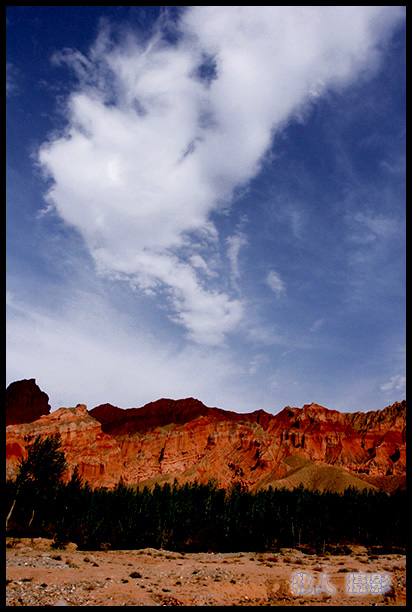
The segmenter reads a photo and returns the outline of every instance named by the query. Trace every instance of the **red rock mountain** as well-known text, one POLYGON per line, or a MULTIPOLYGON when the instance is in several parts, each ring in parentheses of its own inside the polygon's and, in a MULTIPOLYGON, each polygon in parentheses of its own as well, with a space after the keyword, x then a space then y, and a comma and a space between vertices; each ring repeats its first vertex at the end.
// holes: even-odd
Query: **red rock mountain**
POLYGON ((7 459, 7 475, 12 478, 17 470, 18 458, 25 455, 27 442, 37 436, 60 432, 65 453, 70 466, 68 477, 77 464, 83 477, 95 486, 114 487, 121 477, 126 484, 137 485, 171 482, 176 478, 180 482, 197 480, 205 483, 212 477, 224 488, 238 481, 251 490, 271 485, 292 488, 301 484, 311 489, 343 491, 347 486, 392 489, 404 485, 406 474, 405 456, 406 402, 397 403, 382 410, 369 412, 343 413, 312 404, 297 408, 287 407, 274 416, 262 410, 243 414, 207 407, 195 398, 178 400, 161 399, 140 408, 122 409, 105 403, 89 411, 82 404, 74 408, 61 408, 32 422, 9 425, 6 429, 7 459))
POLYGON ((6 425, 32 422, 44 415, 50 412, 49 398, 47 394, 41 390, 34 379, 15 381, 9 385, 6 390, 6 425))

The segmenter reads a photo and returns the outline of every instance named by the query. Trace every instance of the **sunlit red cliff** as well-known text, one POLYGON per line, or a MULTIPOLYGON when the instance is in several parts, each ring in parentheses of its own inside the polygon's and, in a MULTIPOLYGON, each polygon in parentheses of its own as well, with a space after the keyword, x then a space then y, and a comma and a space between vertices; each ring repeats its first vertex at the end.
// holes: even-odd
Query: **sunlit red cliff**
POLYGON ((300 408, 285 408, 275 415, 259 410, 244 414, 208 407, 198 400, 191 398, 177 400, 161 399, 139 408, 122 409, 108 404, 98 406, 89 411, 84 404, 49 412, 48 398, 32 380, 12 383, 6 393, 6 475, 11 478, 17 473, 18 459, 25 456, 27 444, 37 435, 61 434, 62 446, 69 464, 68 478, 77 464, 84 479, 94 486, 114 487, 121 477, 123 482, 130 485, 172 482, 175 478, 180 482, 193 481, 206 482, 212 477, 225 489, 238 481, 250 490, 272 485, 292 488, 301 484, 311 489, 343 491, 348 486, 385 489, 389 491, 405 484, 406 474, 405 451, 406 423, 406 401, 396 403, 381 410, 366 412, 343 413, 311 403, 300 408), (30 401, 30 389, 37 400, 30 401), (19 386, 22 392, 20 404, 18 397, 19 386))

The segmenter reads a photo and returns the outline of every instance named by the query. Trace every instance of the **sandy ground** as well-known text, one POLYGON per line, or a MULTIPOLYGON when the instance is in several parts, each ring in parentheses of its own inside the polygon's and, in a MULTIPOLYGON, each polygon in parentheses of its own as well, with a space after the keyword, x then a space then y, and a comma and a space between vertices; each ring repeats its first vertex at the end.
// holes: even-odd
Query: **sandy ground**
POLYGON ((288 606, 311 605, 406 605, 405 556, 398 554, 370 555, 364 547, 353 547, 350 555, 309 555, 293 549, 283 549, 277 553, 179 553, 153 549, 92 552, 79 551, 71 544, 64 550, 54 550, 49 539, 18 539, 6 538, 6 606, 39 606, 74 605, 97 606, 212 605, 271 605, 288 606), (372 583, 378 585, 377 590, 389 579, 384 575, 389 575, 390 584, 384 593, 371 593, 372 583), (367 590, 367 594, 347 592, 350 579, 354 590, 367 590))

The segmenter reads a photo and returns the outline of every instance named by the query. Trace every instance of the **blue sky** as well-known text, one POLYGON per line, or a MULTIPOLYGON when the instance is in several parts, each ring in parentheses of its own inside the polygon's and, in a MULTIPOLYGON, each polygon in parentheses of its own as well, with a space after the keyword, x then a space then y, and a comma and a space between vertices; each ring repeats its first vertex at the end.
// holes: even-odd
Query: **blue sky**
POLYGON ((32 376, 49 395, 53 409, 85 402, 90 408, 107 401, 122 407, 140 406, 159 397, 196 397, 208 405, 243 412, 262 408, 275 414, 286 405, 297 406, 312 402, 343 411, 380 409, 405 397, 405 16, 403 7, 7 7, 7 383, 32 376))

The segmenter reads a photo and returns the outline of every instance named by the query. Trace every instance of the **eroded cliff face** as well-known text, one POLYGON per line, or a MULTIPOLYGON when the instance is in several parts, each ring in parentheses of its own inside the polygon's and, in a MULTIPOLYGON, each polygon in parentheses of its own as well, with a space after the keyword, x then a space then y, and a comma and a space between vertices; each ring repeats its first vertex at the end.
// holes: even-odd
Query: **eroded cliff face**
POLYGON ((78 404, 75 408, 61 408, 31 423, 6 426, 6 476, 13 478, 17 472, 19 459, 27 456, 27 447, 34 438, 39 435, 46 437, 53 434, 60 433, 62 441, 62 447, 69 465, 65 479, 69 479, 77 465, 82 476, 93 485, 112 487, 118 482, 122 468, 122 460, 120 448, 116 440, 103 432, 100 423, 90 416, 85 405, 78 404))
POLYGON ((7 470, 11 478, 16 472, 18 458, 25 455, 28 438, 60 432, 64 451, 70 467, 68 477, 77 464, 83 477, 94 486, 113 487, 121 477, 126 484, 163 482, 177 480, 181 482, 197 480, 204 483, 213 477, 223 488, 237 482, 250 489, 266 486, 288 486, 299 481, 313 488, 336 488, 350 485, 362 488, 367 485, 365 478, 384 488, 387 479, 405 476, 406 402, 398 403, 383 410, 365 413, 341 413, 313 404, 298 408, 287 407, 275 416, 261 410, 243 414, 207 407, 198 400, 190 398, 184 400, 158 400, 138 409, 122 409, 105 404, 88 411, 83 404, 73 408, 62 408, 33 422, 7 426, 7 470))
POLYGON ((406 472, 405 442, 406 438, 406 402, 400 402, 379 411, 344 413, 324 408, 315 404, 306 405, 301 409, 287 407, 272 420, 268 432, 277 435, 285 445, 297 449, 299 455, 315 461, 323 461, 328 464, 343 467, 354 473, 375 476, 402 475, 406 472))

